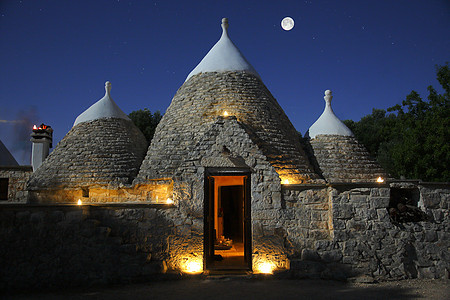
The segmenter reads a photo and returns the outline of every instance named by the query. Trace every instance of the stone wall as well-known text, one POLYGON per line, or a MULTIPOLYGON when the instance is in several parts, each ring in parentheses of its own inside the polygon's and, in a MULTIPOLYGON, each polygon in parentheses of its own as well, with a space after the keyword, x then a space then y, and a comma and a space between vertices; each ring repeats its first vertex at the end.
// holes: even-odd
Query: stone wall
POLYGON ((1 205, 0 210, 0 289, 30 289, 48 287, 58 287, 125 282, 147 279, 165 271, 166 265, 162 262, 168 258, 169 240, 175 236, 177 225, 166 217, 173 211, 174 207, 161 205, 157 206, 119 205, 88 206, 62 205, 40 206, 34 205, 1 205))
MULTIPOLYGON (((259 262, 270 261, 280 270, 290 269, 290 274, 296 277, 345 279, 349 277, 362 277, 368 280, 384 280, 410 278, 447 278, 450 267, 450 231, 449 216, 450 188, 448 184, 415 184, 392 183, 397 188, 417 188, 420 192, 419 205, 429 217, 428 221, 399 223, 392 222, 389 216, 390 186, 342 184, 338 185, 280 185, 275 171, 257 155, 252 176, 252 204, 253 270, 257 272, 259 262)), ((170 269, 183 271, 191 260, 203 263, 203 208, 205 167, 195 168, 185 167, 174 182, 174 205, 125 204, 57 205, 32 205, 6 204, 0 206, 0 289, 72 286, 135 281, 149 279, 170 269)), ((218 139, 237 123, 218 125, 218 139)))
MULTIPOLYGON (((382 280, 412 278, 448 278, 448 273, 450 269, 450 224, 449 217, 450 189, 448 184, 435 185, 425 184, 420 184, 415 186, 420 190, 420 205, 428 217, 427 221, 416 222, 396 223, 391 220, 388 211, 390 200, 390 186, 379 187, 344 185, 336 185, 328 187, 328 196, 330 208, 330 237, 326 239, 313 241, 313 246, 308 245, 301 249, 301 256, 298 260, 293 255, 291 262, 291 271, 295 276, 306 277, 334 278, 341 279, 349 277, 364 276, 369 278, 382 280)), ((289 194, 286 189, 284 195, 289 200, 289 194)), ((294 240, 300 237, 292 236, 287 237, 294 240)))
POLYGON ((6 202, 10 203, 11 202, 26 203, 28 199, 28 192, 26 189, 26 183, 32 173, 32 166, 14 166, 12 167, 0 167, 0 178, 8 178, 8 194, 6 202))

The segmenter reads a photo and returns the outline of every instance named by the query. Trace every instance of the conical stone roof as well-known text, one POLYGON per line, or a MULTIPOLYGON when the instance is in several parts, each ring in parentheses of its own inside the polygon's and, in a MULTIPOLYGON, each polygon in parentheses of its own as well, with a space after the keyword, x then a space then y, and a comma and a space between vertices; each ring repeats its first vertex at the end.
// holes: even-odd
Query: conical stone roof
MULTIPOLYGON (((126 116, 119 108, 120 112, 115 109, 114 115, 97 115, 91 119, 76 123, 37 170, 33 173, 28 183, 28 189, 33 190, 45 189, 74 188, 94 185, 125 184, 130 183, 135 177, 147 149, 146 139, 139 129, 127 118, 120 117, 122 114, 126 116)), ((110 86, 107 82, 107 93, 108 99, 110 86)))
MULTIPOLYGON (((320 178, 313 170, 301 146, 299 135, 282 109, 251 66, 233 44, 230 48, 231 54, 224 50, 216 53, 220 40, 188 77, 187 81, 180 87, 158 126, 137 178, 143 180, 161 178, 171 178, 181 164, 215 120, 226 113, 230 116, 234 116, 245 129, 252 140, 257 145, 280 176, 289 177, 295 182, 307 182, 320 178), (234 54, 240 56, 239 60, 246 62, 245 67, 241 68, 231 64, 227 64, 223 57, 233 57, 234 54), (207 64, 211 57, 220 60, 221 64, 215 64, 213 59, 207 64), (214 68, 206 68, 205 64, 209 66, 221 66, 214 68)), ((226 35, 222 34, 221 40, 230 38, 226 35)), ((225 33, 228 26, 221 25, 225 33)))
POLYGON ((8 149, 6 147, 0 139, 0 166, 17 166, 19 165, 8 149))
POLYGON ((317 121, 308 130, 307 136, 309 136, 310 152, 320 171, 322 176, 329 182, 334 183, 357 182, 375 182, 378 177, 386 178, 387 174, 375 160, 370 155, 364 146, 358 142, 349 128, 340 120, 335 115, 331 107, 332 94, 330 90, 327 90, 324 97, 326 104, 324 111, 317 121))

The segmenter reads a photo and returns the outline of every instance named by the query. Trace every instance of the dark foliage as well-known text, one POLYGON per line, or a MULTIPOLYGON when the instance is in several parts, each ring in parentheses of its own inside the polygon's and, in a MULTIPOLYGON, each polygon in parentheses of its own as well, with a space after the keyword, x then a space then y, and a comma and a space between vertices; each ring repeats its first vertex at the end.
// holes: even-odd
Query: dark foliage
POLYGON ((131 112, 128 116, 133 122, 143 133, 149 145, 151 141, 155 132, 156 127, 161 120, 162 116, 159 110, 152 114, 148 108, 144 108, 136 111, 131 112))
POLYGON ((416 91, 412 91, 401 103, 387 109, 387 111, 380 109, 373 109, 372 114, 366 116, 357 122, 350 120, 343 121, 354 133, 358 140, 366 146, 369 151, 390 174, 395 177, 404 177, 410 179, 421 179, 427 181, 450 181, 450 68, 448 63, 443 66, 437 66, 437 79, 444 90, 444 94, 439 94, 432 86, 428 87, 428 101, 424 101, 416 91))

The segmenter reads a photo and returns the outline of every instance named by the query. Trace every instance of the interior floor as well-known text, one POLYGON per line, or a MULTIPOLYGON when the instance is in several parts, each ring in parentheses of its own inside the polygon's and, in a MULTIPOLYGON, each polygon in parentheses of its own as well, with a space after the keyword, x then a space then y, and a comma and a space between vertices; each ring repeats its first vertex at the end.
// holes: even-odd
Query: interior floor
POLYGON ((239 269, 245 266, 244 253, 244 244, 239 242, 232 245, 231 249, 227 250, 214 250, 216 260, 215 258, 212 268, 216 269, 239 269))

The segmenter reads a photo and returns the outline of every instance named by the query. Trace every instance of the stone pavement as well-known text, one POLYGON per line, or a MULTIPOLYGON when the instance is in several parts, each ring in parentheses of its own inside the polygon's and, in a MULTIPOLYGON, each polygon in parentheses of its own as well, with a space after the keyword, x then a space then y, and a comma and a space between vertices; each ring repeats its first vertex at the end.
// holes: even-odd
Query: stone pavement
POLYGON ((371 299, 449 299, 450 291, 448 280, 408 280, 373 284, 349 283, 334 281, 314 280, 251 279, 227 277, 218 277, 211 279, 196 279, 156 281, 145 283, 106 287, 96 287, 54 291, 50 292, 29 292, 12 295, 3 295, 5 299, 63 299, 67 300, 78 299, 106 299, 110 300, 121 299, 181 299, 185 300, 192 299, 207 299, 211 300, 230 299, 356 299, 370 300, 371 299))

